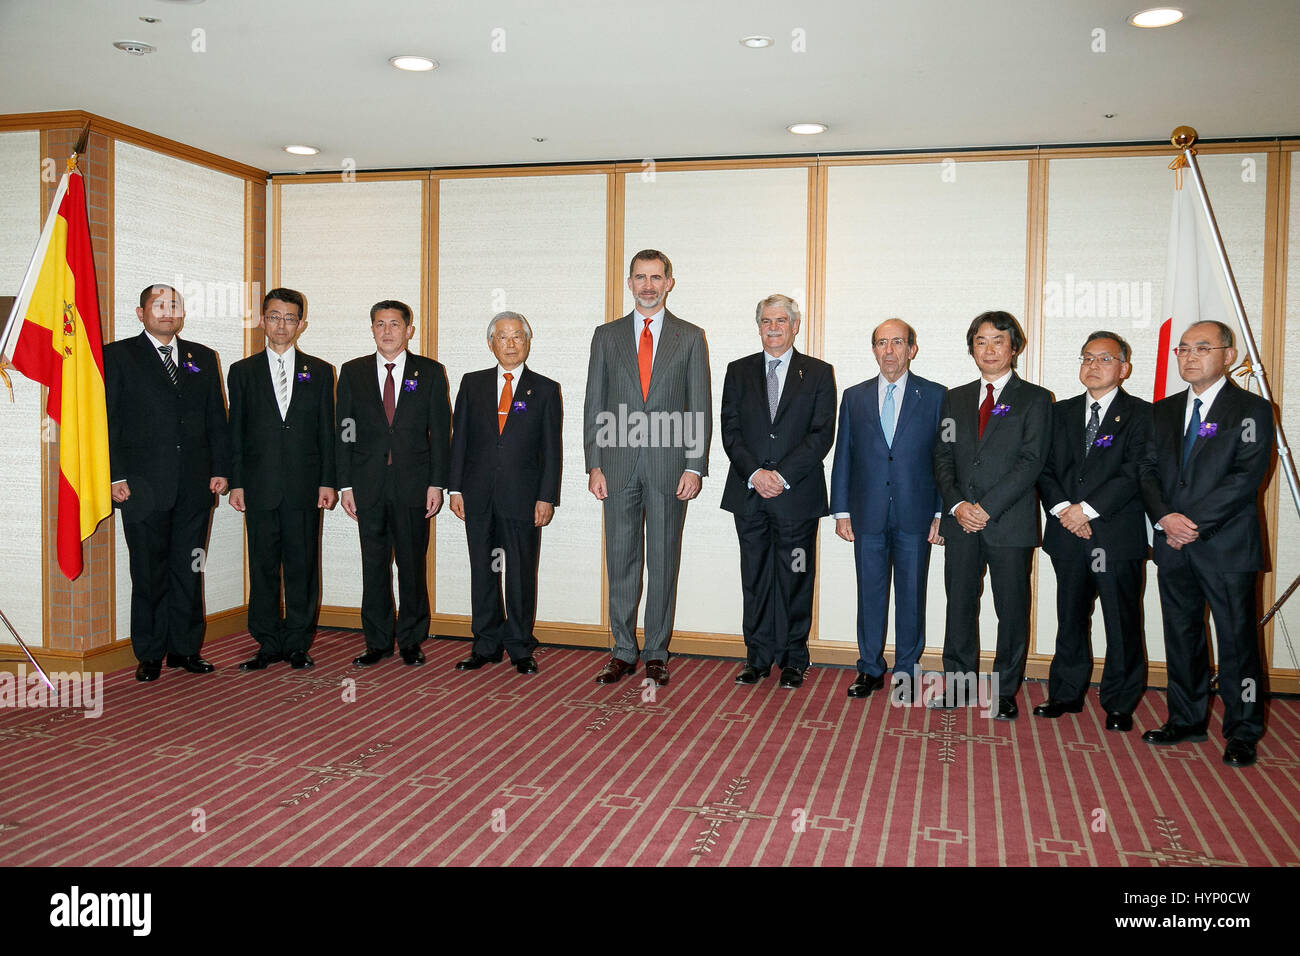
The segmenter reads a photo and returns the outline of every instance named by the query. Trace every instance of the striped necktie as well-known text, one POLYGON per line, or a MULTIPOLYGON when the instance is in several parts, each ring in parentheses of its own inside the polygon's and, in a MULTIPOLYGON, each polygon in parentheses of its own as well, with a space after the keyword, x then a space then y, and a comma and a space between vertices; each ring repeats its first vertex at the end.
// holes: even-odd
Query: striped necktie
POLYGON ((173 385, 178 385, 178 372, 175 364, 171 357, 173 346, 169 345, 158 346, 158 350, 162 353, 163 364, 173 385))

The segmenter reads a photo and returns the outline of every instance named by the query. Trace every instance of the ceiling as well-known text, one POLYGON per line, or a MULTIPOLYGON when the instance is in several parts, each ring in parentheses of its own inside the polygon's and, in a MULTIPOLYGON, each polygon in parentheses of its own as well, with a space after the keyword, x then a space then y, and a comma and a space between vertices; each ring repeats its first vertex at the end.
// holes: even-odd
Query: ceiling
POLYGON ((79 108, 270 171, 362 169, 1164 140, 1177 124, 1194 125, 1204 139, 1300 134, 1300 4, 1293 0, 1172 0, 1188 14, 1182 24, 1146 31, 1125 24, 1144 0, 918 0, 901 4, 847 0, 668 0, 653 5, 611 0, 500 0, 493 2, 293 0, 0 0, 0 114, 79 108), (441 63, 433 73, 401 73, 386 62, 399 52, 428 55, 441 63), (826 123, 830 131, 815 137, 793 136, 784 127, 804 119, 826 123), (139 58, 113 49, 115 40, 148 41, 158 52, 139 58), (769 34, 777 42, 769 49, 747 50, 737 41, 748 34, 769 34), (319 157, 293 157, 280 148, 292 142, 316 145, 319 157))

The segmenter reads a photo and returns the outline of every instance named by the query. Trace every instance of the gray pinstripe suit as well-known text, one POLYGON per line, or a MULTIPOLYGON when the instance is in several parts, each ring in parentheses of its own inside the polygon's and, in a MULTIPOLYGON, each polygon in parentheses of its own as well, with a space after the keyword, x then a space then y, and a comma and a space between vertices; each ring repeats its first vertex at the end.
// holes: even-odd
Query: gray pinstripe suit
POLYGON ((673 624, 682 527, 687 503, 675 497, 684 470, 706 475, 712 411, 707 347, 702 329, 665 311, 664 324, 655 354, 647 397, 643 401, 637 359, 634 312, 597 328, 593 334, 584 409, 585 470, 602 469, 609 494, 604 503, 606 568, 609 581, 609 615, 615 646, 613 656, 633 664, 637 661, 636 620, 641 593, 643 544, 649 568, 646 599, 644 660, 665 662, 673 624), (636 421, 649 423, 637 438, 636 421))

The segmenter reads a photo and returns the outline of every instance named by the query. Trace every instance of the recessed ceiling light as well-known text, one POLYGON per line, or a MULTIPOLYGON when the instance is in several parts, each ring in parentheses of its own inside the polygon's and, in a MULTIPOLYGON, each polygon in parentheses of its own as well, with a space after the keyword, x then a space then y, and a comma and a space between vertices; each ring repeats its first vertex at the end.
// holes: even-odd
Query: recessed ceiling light
POLYGON ((1184 17, 1183 11, 1175 8, 1151 8, 1134 14, 1129 19, 1129 23, 1139 28, 1158 28, 1168 26, 1181 21, 1184 17))
POLYGON ((152 45, 138 41, 118 41, 112 44, 117 49, 128 53, 135 56, 142 56, 156 51, 156 47, 152 45))
POLYGON ((801 135, 813 135, 825 132, 828 128, 825 124, 817 123, 796 123, 787 127, 788 131, 794 134, 801 135))
POLYGON ((1103 118, 1112 119, 1110 118, 1115 118, 1117 114, 1113 113, 1105 113, 1103 118))
POLYGON ((437 61, 422 56, 410 55, 399 55, 390 58, 389 62, 396 68, 403 71, 424 72, 435 70, 438 65, 437 61))
POLYGON ((160 18, 146 16, 142 16, 137 19, 143 22, 149 24, 155 24, 161 22, 160 18))
POLYGON ((755 35, 742 37, 739 42, 743 46, 750 48, 757 49, 769 47, 773 45, 773 40, 771 36, 755 35))
POLYGON ((308 156, 317 154, 321 151, 316 147, 305 145, 287 145, 282 148, 287 152, 294 155, 308 156))
POLYGON ((542 143, 547 141, 547 137, 533 137, 533 141, 537 143, 542 143))

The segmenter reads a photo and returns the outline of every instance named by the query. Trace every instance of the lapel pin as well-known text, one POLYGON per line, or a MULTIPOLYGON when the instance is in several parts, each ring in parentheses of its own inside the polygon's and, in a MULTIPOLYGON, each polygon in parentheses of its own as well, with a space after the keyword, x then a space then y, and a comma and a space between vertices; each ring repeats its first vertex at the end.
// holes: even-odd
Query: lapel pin
POLYGON ((804 371, 801 367, 798 371, 798 374, 801 380, 803 379, 804 375, 804 371))

